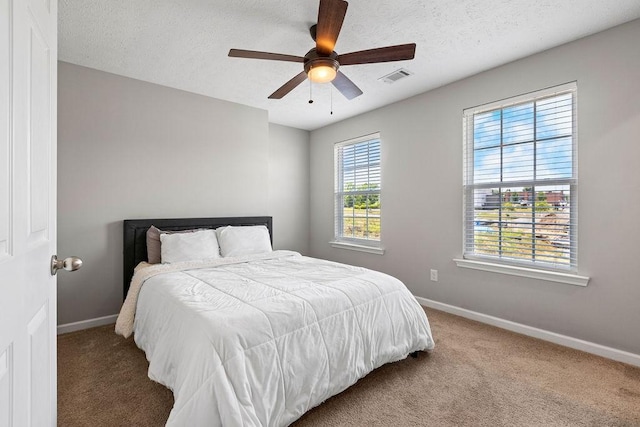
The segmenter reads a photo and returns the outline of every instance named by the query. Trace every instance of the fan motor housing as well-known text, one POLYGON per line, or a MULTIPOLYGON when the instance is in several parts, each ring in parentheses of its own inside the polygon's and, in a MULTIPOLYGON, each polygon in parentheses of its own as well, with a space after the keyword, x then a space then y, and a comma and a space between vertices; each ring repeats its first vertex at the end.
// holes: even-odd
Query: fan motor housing
POLYGON ((332 68, 337 71, 339 67, 339 63, 337 60, 338 54, 334 51, 329 55, 319 55, 314 47, 305 55, 304 60, 304 71, 308 74, 310 69, 315 67, 322 66, 328 66, 332 68))

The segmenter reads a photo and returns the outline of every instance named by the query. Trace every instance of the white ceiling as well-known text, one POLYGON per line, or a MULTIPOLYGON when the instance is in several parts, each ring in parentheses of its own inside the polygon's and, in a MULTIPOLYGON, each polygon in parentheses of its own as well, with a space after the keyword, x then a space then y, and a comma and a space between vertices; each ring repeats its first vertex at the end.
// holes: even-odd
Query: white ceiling
POLYGON ((640 17, 640 0, 351 0, 336 47, 338 54, 397 44, 417 42, 415 60, 388 63, 346 66, 340 69, 365 93, 349 102, 329 84, 313 85, 313 104, 309 104, 309 82, 304 82, 281 100, 266 99, 270 94, 303 69, 303 64, 227 57, 230 48, 257 50, 303 56, 314 44, 307 30, 317 19, 318 0, 193 0, 171 1, 145 0, 59 0, 59 59, 68 62, 154 83, 268 110, 270 122, 310 130, 392 103, 497 66, 603 30, 640 17), (415 74, 393 84, 382 83, 379 78, 403 66, 415 74), (331 97, 334 114, 330 115, 331 97))

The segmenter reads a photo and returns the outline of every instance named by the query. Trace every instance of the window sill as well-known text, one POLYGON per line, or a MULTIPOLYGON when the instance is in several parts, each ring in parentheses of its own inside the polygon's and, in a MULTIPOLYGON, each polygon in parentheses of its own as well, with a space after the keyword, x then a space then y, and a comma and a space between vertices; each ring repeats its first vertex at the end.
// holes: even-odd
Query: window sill
POLYGON ((582 286, 586 287, 590 279, 589 277, 581 276, 573 274, 564 273, 514 266, 498 264, 486 262, 463 259, 453 259, 458 267, 467 268, 503 274, 525 277, 568 284, 576 286, 582 286))
POLYGON ((333 247, 336 248, 351 250, 380 255, 383 255, 385 250, 381 247, 377 247, 362 245, 357 244, 338 241, 332 241, 328 243, 333 247))

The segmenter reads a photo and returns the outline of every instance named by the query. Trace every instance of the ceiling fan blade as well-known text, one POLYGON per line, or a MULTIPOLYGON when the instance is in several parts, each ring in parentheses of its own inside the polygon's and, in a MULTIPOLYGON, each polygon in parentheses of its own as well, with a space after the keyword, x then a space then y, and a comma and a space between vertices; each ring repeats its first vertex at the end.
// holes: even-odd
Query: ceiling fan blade
POLYGON ((270 99, 280 99, 286 95, 295 88, 302 82, 307 79, 307 74, 303 71, 297 75, 287 82, 268 97, 270 99))
POLYGON ((336 77, 332 82, 332 83, 349 101, 363 94, 362 90, 357 86, 347 77, 340 71, 338 71, 336 77))
POLYGON ((353 52, 337 56, 337 60, 341 66, 350 65, 372 63, 388 62, 413 59, 415 56, 416 43, 412 43, 408 44, 398 45, 353 52))
POLYGON ((320 54, 328 55, 332 53, 342 26, 348 5, 347 1, 339 0, 320 0, 318 15, 318 21, 316 31, 316 49, 320 54))
POLYGON ((231 57, 247 58, 252 59, 258 59, 273 60, 293 62, 298 62, 302 63, 305 58, 297 56, 265 52, 247 50, 235 49, 230 49, 228 56, 231 57))

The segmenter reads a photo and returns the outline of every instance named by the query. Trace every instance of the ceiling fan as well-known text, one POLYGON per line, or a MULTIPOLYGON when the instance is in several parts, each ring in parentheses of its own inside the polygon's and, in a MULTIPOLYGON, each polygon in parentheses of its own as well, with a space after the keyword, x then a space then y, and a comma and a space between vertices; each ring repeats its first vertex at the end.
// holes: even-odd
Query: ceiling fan
POLYGON ((334 50, 335 45, 343 23, 348 3, 342 0, 320 0, 317 24, 310 28, 311 36, 316 43, 316 47, 311 49, 304 57, 292 55, 237 49, 230 49, 228 56, 233 57, 273 60, 303 63, 304 70, 283 85, 267 98, 272 99, 281 99, 308 78, 313 82, 320 83, 330 82, 348 99, 350 100, 364 93, 338 69, 342 66, 372 63, 388 62, 414 59, 416 44, 412 43, 358 51, 339 55, 334 50))

